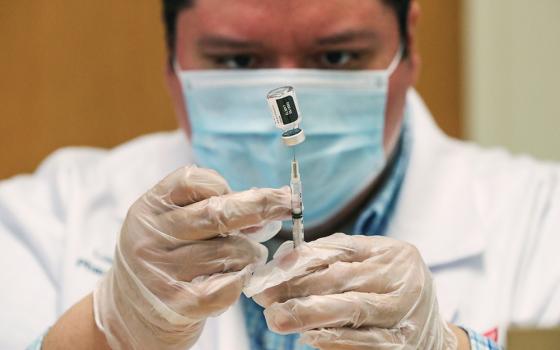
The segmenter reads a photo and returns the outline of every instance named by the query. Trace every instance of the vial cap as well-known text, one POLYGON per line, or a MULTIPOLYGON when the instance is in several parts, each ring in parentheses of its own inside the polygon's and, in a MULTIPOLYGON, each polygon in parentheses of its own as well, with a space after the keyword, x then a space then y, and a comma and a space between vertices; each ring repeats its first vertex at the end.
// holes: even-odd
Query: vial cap
POLYGON ((292 147, 297 145, 305 141, 305 135, 302 129, 296 128, 283 133, 282 136, 282 142, 287 146, 292 147))

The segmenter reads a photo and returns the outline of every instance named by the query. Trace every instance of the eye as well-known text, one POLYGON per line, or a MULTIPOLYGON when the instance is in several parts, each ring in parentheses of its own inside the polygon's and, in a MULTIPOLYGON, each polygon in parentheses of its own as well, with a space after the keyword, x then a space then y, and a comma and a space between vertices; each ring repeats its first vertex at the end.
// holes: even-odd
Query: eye
POLYGON ((236 55, 217 57, 215 59, 215 63, 219 66, 224 68, 233 69, 245 69, 254 67, 256 62, 256 58, 252 55, 248 54, 236 54, 236 55))
POLYGON ((347 68, 347 66, 351 66, 356 61, 360 58, 360 54, 358 52, 344 51, 330 51, 323 53, 319 56, 319 60, 321 65, 327 68, 347 68))

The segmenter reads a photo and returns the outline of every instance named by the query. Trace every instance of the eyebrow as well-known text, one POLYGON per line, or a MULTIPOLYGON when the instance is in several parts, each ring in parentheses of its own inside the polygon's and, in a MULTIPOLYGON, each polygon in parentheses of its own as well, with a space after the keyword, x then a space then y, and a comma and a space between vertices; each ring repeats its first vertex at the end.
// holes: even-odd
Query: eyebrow
POLYGON ((323 37, 316 40, 317 45, 332 45, 343 44, 362 39, 378 40, 378 36, 376 32, 368 30, 364 30, 358 31, 354 30, 350 30, 332 35, 323 37))
POLYGON ((218 36, 206 36, 199 39, 197 44, 199 48, 208 48, 231 49, 251 49, 260 48, 264 45, 262 43, 254 41, 248 41, 218 36))

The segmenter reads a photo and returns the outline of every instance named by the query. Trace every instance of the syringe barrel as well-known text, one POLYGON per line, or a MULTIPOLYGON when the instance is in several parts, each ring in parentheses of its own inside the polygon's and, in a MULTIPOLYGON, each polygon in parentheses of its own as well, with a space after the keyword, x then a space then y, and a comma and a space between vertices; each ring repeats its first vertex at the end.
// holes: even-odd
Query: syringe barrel
POLYGON ((294 212, 301 213, 302 209, 301 207, 302 205, 302 186, 301 181, 293 181, 290 183, 291 193, 291 197, 292 211, 294 212))
POLYGON ((293 237, 294 247, 299 247, 297 246, 301 245, 304 241, 303 217, 298 219, 293 219, 293 233, 292 231, 293 237))
POLYGON ((292 213, 296 215, 303 215, 302 198, 302 185, 299 170, 299 166, 298 162, 294 159, 291 164, 291 178, 290 182, 291 194, 291 199, 292 213))

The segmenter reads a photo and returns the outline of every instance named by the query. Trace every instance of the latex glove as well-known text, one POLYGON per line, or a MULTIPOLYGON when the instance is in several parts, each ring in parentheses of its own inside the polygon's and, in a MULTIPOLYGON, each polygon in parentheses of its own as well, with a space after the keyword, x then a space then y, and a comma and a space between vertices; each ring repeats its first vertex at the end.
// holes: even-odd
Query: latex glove
POLYGON ((194 344, 201 332, 206 318, 224 311, 237 300, 254 266, 266 263, 267 251, 265 247, 246 238, 239 230, 261 226, 272 220, 287 218, 290 213, 290 189, 256 189, 232 194, 224 179, 214 171, 193 166, 181 169, 171 174, 135 202, 130 209, 121 230, 112 267, 97 286, 94 292, 94 308, 96 323, 106 336, 109 344, 113 349, 185 349, 194 344))
POLYGON ((255 274, 246 290, 250 294, 257 293, 253 299, 265 308, 264 314, 269 328, 279 334, 302 332, 300 341, 322 350, 339 349, 457 349, 457 339, 439 314, 435 288, 431 275, 416 248, 410 244, 383 237, 350 236, 338 233, 301 246, 294 250, 286 245, 282 246, 273 260, 255 274))

